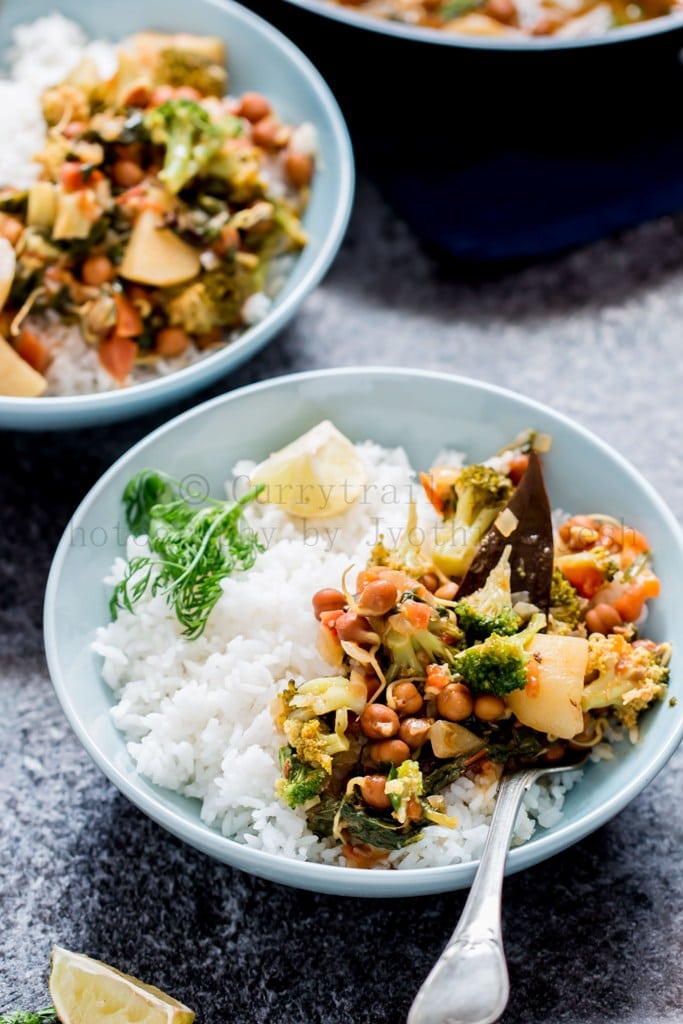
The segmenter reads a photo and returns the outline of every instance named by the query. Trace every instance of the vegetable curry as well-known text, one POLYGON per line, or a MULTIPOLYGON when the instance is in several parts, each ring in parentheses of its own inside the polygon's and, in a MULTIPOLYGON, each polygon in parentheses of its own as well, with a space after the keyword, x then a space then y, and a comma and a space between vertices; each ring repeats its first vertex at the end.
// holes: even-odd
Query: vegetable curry
POLYGON ((411 504, 407 528, 396 548, 388 549, 380 539, 351 591, 344 580, 313 595, 313 613, 319 623, 319 650, 335 674, 288 685, 278 699, 274 718, 286 741, 280 752, 281 774, 277 791, 286 805, 304 808, 311 830, 341 843, 348 864, 366 867, 422 837, 425 828, 458 826, 448 812, 444 790, 462 776, 490 783, 504 770, 531 763, 556 763, 626 732, 636 741, 639 713, 666 694, 670 646, 641 637, 639 628, 646 602, 659 594, 647 540, 640 532, 606 515, 574 515, 555 529, 544 484, 539 451, 550 441, 530 431, 487 465, 434 467, 420 479, 440 520, 429 552, 416 542, 416 509, 411 504))
POLYGON ((135 366, 153 366, 159 359, 190 358, 226 342, 226 333, 249 325, 245 310, 249 297, 267 292, 269 271, 276 257, 299 251, 307 242, 300 218, 306 206, 315 165, 311 144, 297 144, 296 128, 280 121, 267 98, 255 92, 230 98, 223 42, 211 37, 141 33, 119 50, 117 70, 111 79, 103 79, 92 62, 84 61, 62 82, 41 96, 47 141, 36 159, 41 168, 38 180, 27 190, 0 190, 0 378, 2 393, 29 397, 42 394, 52 354, 47 326, 56 321, 78 324, 85 344, 94 348, 114 385, 128 383, 135 366))

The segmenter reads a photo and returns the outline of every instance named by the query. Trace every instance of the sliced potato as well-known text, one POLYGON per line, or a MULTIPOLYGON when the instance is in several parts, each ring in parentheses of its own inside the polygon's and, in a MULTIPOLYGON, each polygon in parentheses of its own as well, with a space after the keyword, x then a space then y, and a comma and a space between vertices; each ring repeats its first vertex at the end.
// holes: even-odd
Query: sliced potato
POLYGON ((8 240, 4 238, 0 238, 0 311, 4 307, 10 292, 14 278, 16 269, 16 257, 14 248, 8 240))
POLYGON ((27 225, 49 230, 54 223, 57 213, 57 189, 54 183, 47 181, 36 181, 31 186, 28 193, 27 218, 27 225))
POLYGON ((435 756, 443 759, 472 754, 482 749, 485 742, 478 736, 463 726, 457 723, 444 720, 437 720, 431 727, 429 737, 435 756))
POLYGON ((0 394, 13 397, 38 397, 43 394, 47 386, 47 380, 26 362, 5 339, 0 337, 0 394))
POLYGON ((121 276, 137 283, 160 287, 173 286, 190 280, 199 274, 201 267, 198 252, 164 225, 162 215, 157 209, 145 209, 136 219, 119 271, 121 276))
POLYGON ((133 44, 136 54, 146 64, 160 52, 167 49, 176 49, 197 55, 215 63, 224 65, 226 57, 225 46, 222 40, 216 37, 181 33, 171 34, 156 32, 140 32, 133 37, 133 44))
POLYGON ((580 637, 538 634, 527 649, 539 657, 537 678, 529 682, 524 689, 511 692, 506 697, 508 705, 522 724, 556 737, 570 739, 583 730, 583 717, 581 703, 588 653, 588 641, 580 637))

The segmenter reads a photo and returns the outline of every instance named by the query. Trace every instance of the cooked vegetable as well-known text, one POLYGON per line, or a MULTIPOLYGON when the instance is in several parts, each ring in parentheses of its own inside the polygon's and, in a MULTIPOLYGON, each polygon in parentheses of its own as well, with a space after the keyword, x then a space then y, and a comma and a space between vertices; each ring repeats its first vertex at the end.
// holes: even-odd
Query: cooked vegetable
POLYGON ((314 767, 298 758, 291 747, 285 747, 280 750, 280 765, 282 776, 278 783, 277 790, 278 796, 292 808, 315 799, 326 781, 326 773, 324 769, 314 767))
POLYGON ((0 311, 4 306, 10 293, 11 287, 14 279, 16 267, 16 259, 14 250, 10 242, 5 238, 0 238, 0 311))
POLYGON ((520 722, 540 732, 569 740, 583 730, 582 698, 588 655, 588 641, 582 637, 539 634, 533 638, 528 650, 534 660, 533 671, 524 688, 506 694, 507 703, 520 722))
POLYGON ((645 536, 627 529, 610 538, 615 522, 606 517, 575 517, 559 527, 556 546, 537 448, 550 442, 528 432, 506 451, 510 478, 486 467, 441 467, 421 480, 431 504, 448 523, 458 522, 458 511, 479 529, 492 510, 483 497, 487 480, 496 495, 494 517, 461 584, 445 579, 443 568, 420 542, 416 506, 410 502, 407 534, 392 550, 379 540, 351 592, 345 572, 339 589, 327 586, 313 594, 312 611, 319 624, 318 649, 336 674, 290 685, 279 696, 276 724, 286 739, 277 791, 290 806, 305 804, 310 827, 317 835, 336 838, 349 865, 372 867, 386 851, 399 849, 420 837, 427 826, 456 827, 443 792, 462 775, 490 786, 502 771, 538 762, 558 763, 575 748, 595 746, 604 738, 610 712, 629 727, 633 739, 639 713, 665 694, 670 646, 635 639, 635 630, 616 609, 635 590, 634 606, 659 592, 645 536), (561 569, 567 559, 579 556, 601 566, 601 587, 592 600, 580 594, 561 569), (519 484, 502 509, 498 502, 512 487, 512 469, 519 484), (601 562, 606 557, 618 567, 608 581, 601 562))
POLYGON ((609 707, 628 728, 635 728, 639 713, 654 701, 664 699, 669 675, 668 663, 671 653, 670 645, 641 641, 630 643, 623 634, 614 634, 607 636, 593 633, 588 640, 587 684, 582 694, 581 705, 584 711, 609 707))
POLYGON ((524 630, 512 636, 505 636, 494 633, 482 642, 468 648, 455 657, 455 669, 465 680, 467 684, 475 693, 492 694, 499 696, 504 696, 515 690, 523 689, 529 680, 528 667, 533 658, 531 651, 533 637, 546 626, 546 617, 541 613, 534 613, 524 630))
POLYGON ((451 34, 503 37, 511 43, 529 38, 554 36, 575 38, 601 36, 621 26, 634 24, 654 18, 675 15, 678 10, 673 0, 645 0, 637 5, 625 5, 619 0, 605 0, 597 5, 589 2, 568 5, 556 0, 536 0, 523 4, 515 0, 386 0, 382 4, 370 0, 329 0, 337 4, 351 5, 359 13, 403 23, 407 26, 439 30, 451 34))
POLYGON ((223 41, 211 37, 141 32, 119 50, 117 70, 111 79, 102 80, 93 61, 86 60, 41 97, 48 130, 42 151, 34 157, 41 166, 40 178, 28 190, 5 189, 0 196, 0 307, 4 304, 13 335, 27 322, 34 334, 50 338, 55 315, 80 327, 84 342, 98 351, 100 363, 117 385, 129 385, 138 365, 153 366, 160 359, 191 361, 207 348, 227 343, 226 331, 246 327, 267 312, 270 293, 283 276, 268 273, 274 258, 299 251, 308 241, 299 219, 308 201, 315 160, 289 147, 293 126, 282 123, 267 98, 258 100, 268 113, 254 123, 249 116, 259 112, 254 93, 241 99, 228 97, 223 41), (120 303, 130 299, 138 322, 134 330, 121 324, 120 303), (269 141, 258 142, 265 119, 269 125, 269 141), (136 339, 134 346, 119 339, 136 339), (247 304, 257 294, 262 300, 247 304))
POLYGON ((569 631, 577 629, 582 619, 583 607, 577 591, 558 566, 554 566, 551 583, 549 616, 550 620, 550 628, 552 632, 558 632, 569 631))
POLYGON ((256 535, 243 520, 243 509, 258 496, 260 488, 256 486, 234 502, 209 499, 204 507, 196 508, 183 496, 181 484, 165 474, 143 469, 130 480, 124 492, 123 501, 129 528, 133 531, 144 529, 148 536, 150 555, 136 556, 130 560, 123 580, 115 586, 110 602, 110 611, 114 619, 122 608, 130 611, 146 591, 163 594, 173 608, 185 635, 192 638, 203 633, 209 615, 221 593, 221 580, 236 570, 245 570, 251 567, 263 546, 256 535))
POLYGON ((198 276, 201 267, 198 251, 179 238, 171 229, 164 227, 163 214, 156 209, 149 208, 142 211, 136 219, 119 270, 121 277, 134 282, 159 287, 168 287, 180 284, 198 276))
POLYGON ((465 632, 469 643, 485 639, 492 633, 510 635, 518 632, 522 624, 522 619, 513 609, 512 604, 509 563, 511 546, 507 545, 498 563, 491 571, 486 581, 481 589, 470 594, 456 605, 456 612, 458 623, 465 632))
POLYGON ((207 110, 194 100, 184 99, 172 99, 149 111, 145 116, 145 125, 153 142, 164 147, 165 152, 164 165, 158 177, 174 195, 207 168, 213 158, 219 152, 225 138, 239 136, 243 131, 240 120, 234 118, 224 119, 220 124, 212 120, 207 110))
POLYGON ((458 475, 453 486, 455 498, 455 512, 446 521, 436 536, 432 554, 435 565, 448 576, 459 578, 464 577, 480 543, 509 497, 512 490, 512 484, 509 478, 489 467, 481 465, 465 466, 458 475))
POLYGON ((0 394, 13 397, 37 397, 43 394, 47 386, 47 382, 44 377, 30 366, 5 339, 0 337, 0 394))

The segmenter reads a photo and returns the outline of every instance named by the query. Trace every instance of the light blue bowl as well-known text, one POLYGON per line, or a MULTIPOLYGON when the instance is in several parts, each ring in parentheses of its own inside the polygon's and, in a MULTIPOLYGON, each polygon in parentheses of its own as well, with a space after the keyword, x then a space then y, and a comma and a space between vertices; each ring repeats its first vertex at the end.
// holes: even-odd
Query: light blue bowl
MULTIPOLYGON (((303 53, 264 20, 229 0, 195 0, 191 5, 178 0, 123 0, 85 4, 80 0, 60 0, 59 12, 79 23, 90 37, 117 40, 143 28, 216 35, 227 41, 231 91, 236 94, 249 90, 259 91, 271 98, 282 119, 291 123, 312 122, 317 128, 321 158, 304 221, 310 239, 266 318, 243 333, 238 340, 197 363, 165 377, 111 392, 78 396, 31 399, 0 397, 0 428, 23 430, 68 429, 108 422, 143 414, 194 392, 231 371, 262 348, 282 329, 326 273, 343 239, 351 209, 354 183, 353 155, 347 130, 336 101, 324 81, 303 53)), ((52 12, 55 5, 45 0, 8 0, 0 9, 0 53, 8 48, 12 26, 52 12)))
POLYGON ((675 649, 670 691, 679 703, 662 702, 646 714, 639 745, 621 745, 615 760, 589 766, 582 781, 569 793, 562 821, 509 854, 508 872, 519 871, 565 849, 613 817, 659 773, 683 736, 683 677, 679 652, 683 647, 683 536, 671 512, 647 482, 616 452, 580 427, 546 407, 507 391, 449 375, 417 371, 361 368, 295 374, 237 390, 188 411, 152 433, 113 465, 78 508, 58 547, 49 578, 45 604, 45 640, 49 668, 59 700, 80 741, 106 775, 139 808, 174 835, 223 862, 274 881, 318 891, 363 896, 409 896, 466 887, 474 876, 475 864, 394 871, 363 871, 287 859, 243 846, 201 823, 198 803, 156 787, 138 775, 110 715, 111 693, 100 677, 100 659, 89 650, 98 625, 108 622, 107 595, 102 581, 126 539, 120 501, 124 486, 135 471, 153 466, 180 478, 198 475, 207 480, 212 493, 220 496, 234 462, 245 457, 260 460, 325 417, 356 441, 370 438, 386 446, 404 445, 415 467, 426 467, 442 446, 464 449, 471 458, 484 458, 529 426, 553 434, 553 449, 545 458, 546 478, 552 504, 570 511, 603 510, 644 531, 652 543, 663 595, 654 605, 647 629, 655 638, 672 640, 675 649))

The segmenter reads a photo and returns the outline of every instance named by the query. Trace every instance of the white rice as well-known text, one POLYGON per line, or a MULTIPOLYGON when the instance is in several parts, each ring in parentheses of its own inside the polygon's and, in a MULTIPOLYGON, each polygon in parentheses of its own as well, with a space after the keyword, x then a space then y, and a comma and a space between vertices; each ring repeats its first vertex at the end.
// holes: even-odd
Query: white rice
MULTIPOLYGON (((28 188, 36 179, 41 167, 33 159, 45 144, 45 127, 40 100, 43 91, 61 81, 85 59, 92 60, 103 77, 112 76, 117 65, 117 45, 105 40, 89 40, 79 25, 57 12, 18 26, 12 30, 12 43, 7 56, 7 78, 0 78, 0 187, 28 188)), ((53 354, 46 372, 47 396, 88 393, 116 390, 121 386, 102 367, 95 347, 86 344, 78 327, 58 322, 55 318, 42 318, 37 322, 41 338, 53 354)), ((235 341, 245 329, 261 322, 270 311, 274 297, 284 285, 296 258, 287 254, 272 261, 263 290, 247 298, 243 311, 244 328, 224 332, 225 345, 235 341)), ((139 383, 177 371, 212 354, 214 348, 201 352, 192 346, 181 356, 135 367, 131 382, 139 383)), ((318 145, 316 128, 308 122, 295 129, 294 137, 300 150, 315 155, 318 145)), ((274 190, 280 195, 288 195, 287 186, 281 180, 274 190)))
MULTIPOLYGON (((372 485, 343 516, 318 520, 293 519, 270 504, 250 508, 248 516, 267 548, 250 571, 227 579, 202 637, 188 642, 163 596, 143 598, 133 614, 123 610, 116 621, 99 629, 94 648, 103 658, 102 675, 116 698, 111 714, 140 773, 156 784, 201 801, 201 819, 239 842, 285 856, 334 863, 345 863, 337 845, 317 838, 307 829, 304 811, 291 809, 278 802, 273 791, 279 774, 278 751, 285 739, 274 728, 270 705, 291 678, 298 681, 333 672, 316 651, 317 624, 311 610, 311 595, 324 586, 338 587, 343 572, 351 565, 362 568, 381 531, 395 542, 405 527, 408 499, 420 500, 421 492, 403 449, 386 450, 370 442, 357 446, 372 485)), ((421 867, 470 861, 481 853, 494 803, 496 781, 493 777, 476 782, 463 777, 445 792, 449 812, 459 820, 457 830, 429 826, 419 842, 389 856, 392 867, 421 867)), ((576 780, 577 772, 529 790, 515 830, 516 843, 529 839, 538 824, 548 828, 560 818, 565 793, 576 780)), ((243 489, 253 465, 245 462, 235 467, 236 489, 243 489)), ((118 558, 107 583, 121 580, 127 562, 118 558)), ((128 539, 128 558, 146 548, 144 539, 128 539)), ((424 502, 420 504, 421 523, 429 522, 424 502)))

